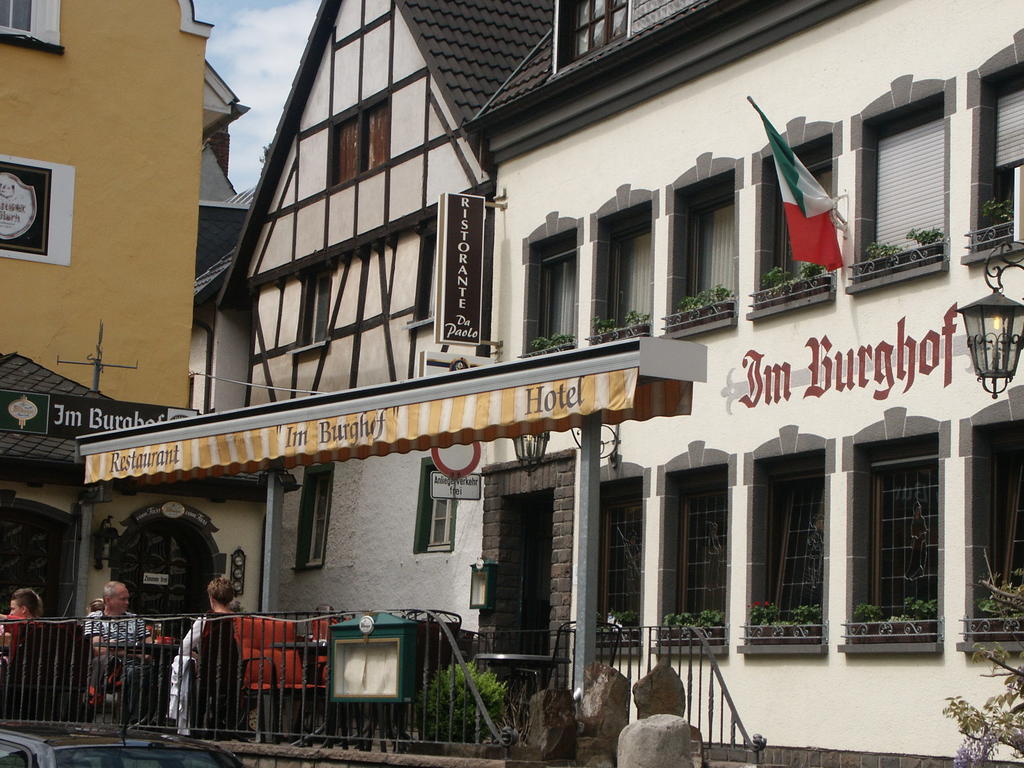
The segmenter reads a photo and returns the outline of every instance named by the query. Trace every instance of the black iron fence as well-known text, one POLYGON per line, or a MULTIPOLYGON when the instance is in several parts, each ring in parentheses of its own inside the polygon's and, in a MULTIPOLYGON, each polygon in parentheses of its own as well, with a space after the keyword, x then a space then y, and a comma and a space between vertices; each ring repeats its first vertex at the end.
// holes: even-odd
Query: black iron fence
MULTIPOLYGON (((511 744, 529 733, 528 698, 543 687, 571 687, 575 632, 571 622, 550 632, 473 632, 464 630, 457 614, 425 610, 398 610, 385 612, 415 621, 415 674, 402 702, 342 701, 336 695, 343 684, 393 687, 387 650, 343 668, 344 682, 332 669, 330 625, 363 613, 171 616, 0 621, 0 720, 131 725, 219 740, 236 739, 401 750, 426 742, 511 744)), ((621 627, 599 624, 596 643, 599 660, 617 668, 632 684, 665 657, 685 684, 687 718, 707 743, 760 750, 742 724, 715 658, 715 646, 725 643, 725 634, 687 627, 621 627)))

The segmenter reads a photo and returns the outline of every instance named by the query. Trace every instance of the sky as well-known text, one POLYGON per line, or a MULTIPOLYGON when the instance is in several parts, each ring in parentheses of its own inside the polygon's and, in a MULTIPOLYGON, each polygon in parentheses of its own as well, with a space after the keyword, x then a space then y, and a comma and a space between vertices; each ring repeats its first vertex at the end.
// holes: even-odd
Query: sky
POLYGON ((231 148, 229 177, 238 192, 256 186, 259 178, 262 150, 272 139, 320 0, 193 0, 197 20, 215 24, 208 42, 206 56, 208 61, 250 111, 230 126, 231 148))

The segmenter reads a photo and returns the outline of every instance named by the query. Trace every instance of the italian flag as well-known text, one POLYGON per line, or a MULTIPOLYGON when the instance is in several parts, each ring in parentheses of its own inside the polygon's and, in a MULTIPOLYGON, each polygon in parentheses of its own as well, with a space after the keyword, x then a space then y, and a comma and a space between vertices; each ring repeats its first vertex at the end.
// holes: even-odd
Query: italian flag
POLYGON ((788 227, 793 259, 818 264, 830 271, 842 267, 842 257, 838 244, 832 214, 834 202, 797 157, 791 148, 777 131, 754 101, 748 97, 751 104, 760 116, 765 128, 773 154, 788 227))

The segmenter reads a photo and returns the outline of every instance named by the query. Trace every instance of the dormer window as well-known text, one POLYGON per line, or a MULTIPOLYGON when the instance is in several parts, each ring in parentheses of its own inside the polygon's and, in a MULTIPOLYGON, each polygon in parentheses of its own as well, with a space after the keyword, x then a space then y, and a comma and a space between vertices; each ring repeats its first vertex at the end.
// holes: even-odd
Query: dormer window
POLYGON ((563 51, 568 52, 564 60, 574 60, 582 57, 590 52, 626 35, 628 16, 628 0, 576 0, 563 5, 568 12, 562 17, 564 34, 562 39, 564 43, 563 51))

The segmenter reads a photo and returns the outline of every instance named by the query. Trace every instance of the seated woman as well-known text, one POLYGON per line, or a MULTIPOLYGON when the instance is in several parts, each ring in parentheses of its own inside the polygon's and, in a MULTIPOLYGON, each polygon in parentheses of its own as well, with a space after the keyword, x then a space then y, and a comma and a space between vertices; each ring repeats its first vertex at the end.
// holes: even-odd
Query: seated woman
POLYGON ((227 627, 219 617, 235 613, 230 607, 235 598, 235 593, 230 583, 224 577, 216 577, 206 586, 211 611, 204 616, 197 618, 190 629, 183 638, 178 656, 174 657, 170 673, 170 683, 168 717, 176 721, 178 733, 184 735, 190 734, 188 708, 192 670, 191 659, 199 655, 204 629, 208 623, 227 627))
MULTIPOLYGON (((22 621, 41 617, 43 613, 43 604, 41 598, 34 590, 27 588, 21 588, 13 592, 11 596, 9 612, 5 619, 16 621, 22 621)), ((16 633, 17 625, 2 621, 0 625, 0 645, 6 646, 11 644, 16 633)))

